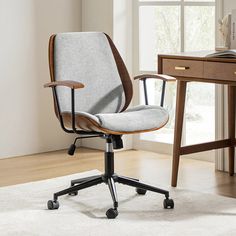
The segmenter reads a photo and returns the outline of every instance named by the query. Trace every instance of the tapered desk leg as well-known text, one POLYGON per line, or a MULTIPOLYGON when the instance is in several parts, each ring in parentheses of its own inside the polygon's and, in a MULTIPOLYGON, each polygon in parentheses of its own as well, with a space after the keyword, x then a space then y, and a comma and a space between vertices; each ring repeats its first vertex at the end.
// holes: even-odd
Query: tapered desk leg
POLYGON ((182 131, 184 114, 185 102, 186 92, 187 82, 178 80, 177 82, 177 86, 176 105, 175 121, 174 138, 173 152, 172 169, 172 180, 171 185, 174 187, 178 186, 177 185, 177 181, 179 164, 180 152, 181 145, 182 131))
MULTIPOLYGON (((235 137, 235 87, 233 86, 228 85, 228 128, 229 138, 230 138, 232 143, 234 143, 235 137)), ((229 175, 232 176, 234 175, 234 158, 235 150, 234 146, 230 146, 232 147, 229 147, 229 175)))

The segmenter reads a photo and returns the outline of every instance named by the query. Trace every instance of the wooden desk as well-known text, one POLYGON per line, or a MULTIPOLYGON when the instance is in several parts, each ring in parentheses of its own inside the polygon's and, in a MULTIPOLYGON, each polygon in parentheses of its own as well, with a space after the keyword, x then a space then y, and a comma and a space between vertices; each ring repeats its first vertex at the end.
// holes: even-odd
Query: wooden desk
POLYGON ((176 77, 177 81, 176 111, 174 137, 172 172, 172 180, 171 185, 176 188, 177 182, 180 155, 184 155, 204 151, 229 147, 229 172, 230 176, 234 176, 234 147, 236 143, 235 140, 235 97, 236 75, 236 59, 207 58, 206 55, 215 51, 201 51, 203 52, 174 54, 168 55, 158 55, 158 73, 170 75, 176 77), (221 140, 181 147, 181 143, 183 122, 185 102, 187 83, 192 81, 199 82, 203 82, 220 84, 224 84, 228 85, 228 131, 229 135, 228 139, 221 140))

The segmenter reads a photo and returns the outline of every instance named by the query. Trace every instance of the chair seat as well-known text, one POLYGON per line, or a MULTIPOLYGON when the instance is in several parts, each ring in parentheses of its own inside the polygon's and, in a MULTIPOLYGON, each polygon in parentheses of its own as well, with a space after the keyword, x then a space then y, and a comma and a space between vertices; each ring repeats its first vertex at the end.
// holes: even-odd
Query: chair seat
MULTIPOLYGON (((109 131, 113 134, 120 133, 120 134, 131 133, 138 133, 151 131, 156 130, 163 127, 168 121, 169 117, 167 110, 162 107, 158 106, 148 105, 139 105, 126 110, 126 111, 119 113, 101 113, 93 115, 89 113, 85 112, 76 112, 76 123, 78 127, 84 130, 101 132, 100 128, 109 131), (90 124, 86 124, 88 120, 92 121, 95 126, 90 124)), ((67 127, 71 127, 71 113, 66 112, 62 114, 65 123, 67 127)))
MULTIPOLYGON (((80 117, 88 118, 93 121, 97 123, 99 127, 103 128, 107 130, 118 132, 126 132, 124 133, 147 131, 156 130, 162 127, 167 123, 169 116, 167 110, 159 106, 145 105, 139 105, 126 110, 126 111, 119 113, 102 113, 93 115, 85 112, 81 112, 75 113, 80 117)), ((76 121, 79 122, 80 119, 76 121)))
POLYGON ((141 106, 136 106, 125 111, 121 113, 114 113, 98 114, 94 115, 99 119, 100 126, 106 129, 121 132, 137 132, 145 130, 149 130, 161 128, 163 126, 167 123, 169 116, 167 111, 163 108, 159 106, 143 105, 139 105, 141 106))

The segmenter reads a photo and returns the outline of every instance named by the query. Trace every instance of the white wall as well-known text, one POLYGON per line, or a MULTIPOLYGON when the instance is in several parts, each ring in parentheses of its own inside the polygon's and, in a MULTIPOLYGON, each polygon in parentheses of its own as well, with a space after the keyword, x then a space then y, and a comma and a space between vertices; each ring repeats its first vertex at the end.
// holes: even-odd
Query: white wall
POLYGON ((71 141, 72 137, 64 133, 61 129, 57 120, 53 112, 53 106, 51 92, 49 89, 43 89, 43 84, 49 81, 48 60, 47 49, 49 36, 54 33, 62 31, 79 31, 81 28, 81 0, 0 0, 0 79, 1 83, 0 90, 0 158, 14 156, 23 155, 54 150, 62 149, 68 146, 71 141))
POLYGON ((236 1, 234 0, 223 0, 224 10, 224 15, 225 15, 231 12, 232 9, 236 9, 236 1))
POLYGON ((116 46, 119 50, 119 52, 125 62, 128 69, 131 74, 133 65, 132 61, 133 43, 133 35, 132 28, 133 30, 132 11, 133 11, 132 6, 132 1, 122 0, 113 0, 113 39, 116 46))
POLYGON ((93 0, 82 0, 82 31, 101 31, 106 33, 112 37, 113 33, 113 0, 101 0, 97 1, 93 0))

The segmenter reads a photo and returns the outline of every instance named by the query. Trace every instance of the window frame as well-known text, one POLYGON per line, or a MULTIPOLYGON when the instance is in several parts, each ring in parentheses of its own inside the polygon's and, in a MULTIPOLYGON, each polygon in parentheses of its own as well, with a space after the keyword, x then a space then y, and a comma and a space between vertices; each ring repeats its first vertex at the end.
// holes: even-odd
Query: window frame
POLYGON ((180 40, 181 38, 180 52, 184 52, 185 48, 185 7, 188 6, 217 6, 217 0, 213 1, 197 1, 199 2, 181 0, 177 1, 158 1, 160 0, 153 1, 149 1, 141 2, 138 0, 138 8, 141 6, 179 6, 180 8, 180 40))
MULTIPOLYGON (((217 23, 219 18, 222 18, 223 13, 222 15, 223 4, 222 0, 215 0, 214 2, 210 1, 197 1, 199 2, 183 0, 175 1, 165 1, 157 0, 140 2, 139 0, 135 0, 134 7, 134 21, 135 22, 138 22, 137 26, 135 23, 134 24, 134 28, 136 28, 136 31, 139 32, 139 12, 139 7, 146 6, 179 6, 180 8, 180 52, 184 52, 185 50, 185 7, 188 6, 215 6, 215 27, 217 30, 217 23), (221 11, 218 10, 221 9, 221 11)), ((218 45, 220 40, 219 37, 218 32, 216 32, 215 43, 215 45, 218 45)), ((137 56, 139 57, 140 46, 138 42, 138 47, 135 48, 138 50, 137 56)), ((138 37, 138 41, 139 41, 139 33, 134 36, 134 39, 138 37)), ((140 70, 143 72, 151 72, 153 73, 154 71, 146 71, 140 70)))
MULTIPOLYGON (((184 32, 184 13, 184 6, 215 6, 215 26, 216 31, 215 38, 215 45, 220 45, 222 41, 221 41, 219 33, 217 29, 218 27, 218 19, 223 17, 223 0, 215 0, 215 2, 205 2, 201 1, 197 2, 192 2, 188 1, 184 2, 184 0, 178 1, 153 1, 139 2, 139 0, 134 0, 133 3, 133 65, 133 71, 134 75, 142 73, 156 73, 156 71, 148 71, 140 70, 139 63, 139 27, 139 7, 142 6, 169 6, 181 6, 182 10, 181 15, 181 51, 185 50, 184 49, 184 32)), ((173 144, 162 142, 158 142, 142 140, 140 139, 140 135, 134 135, 133 140, 133 147, 139 149, 141 145, 143 150, 153 151, 158 153, 171 154, 173 144)), ((222 86, 216 86, 215 93, 215 97, 216 109, 215 113, 217 114, 222 111, 222 86)), ((138 105, 140 102, 140 94, 142 92, 138 83, 134 83, 134 90, 135 90, 133 102, 134 105, 138 105)), ((222 117, 216 116, 216 137, 220 135, 221 125, 222 121, 222 117)), ((216 153, 216 167, 222 162, 222 153, 216 153)), ((198 159, 206 160, 204 154, 201 158, 201 154, 199 154, 198 159)))

